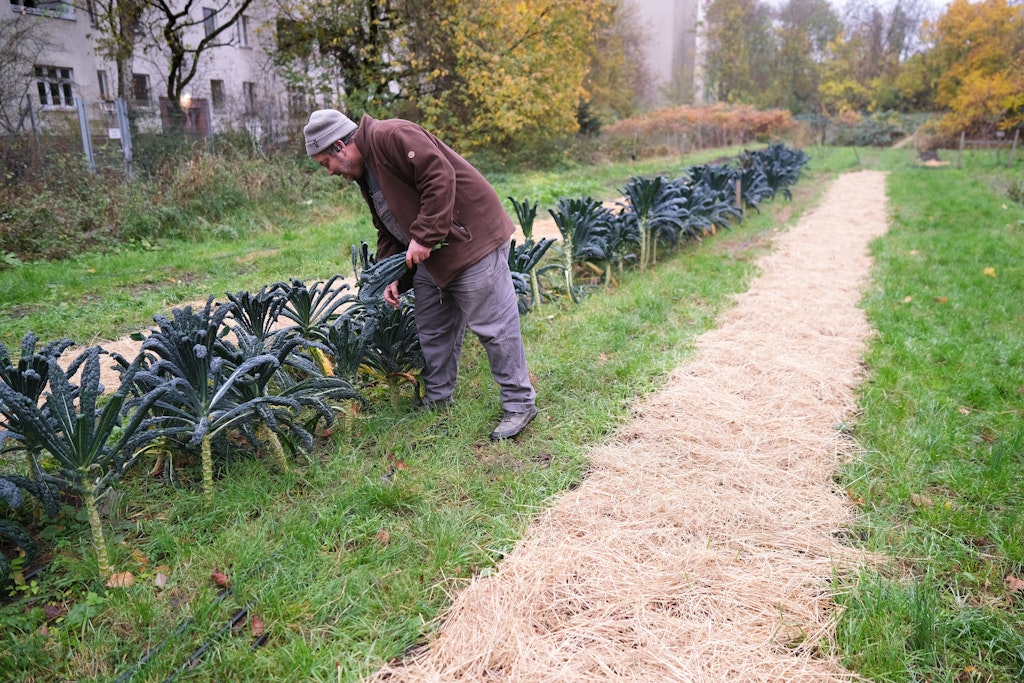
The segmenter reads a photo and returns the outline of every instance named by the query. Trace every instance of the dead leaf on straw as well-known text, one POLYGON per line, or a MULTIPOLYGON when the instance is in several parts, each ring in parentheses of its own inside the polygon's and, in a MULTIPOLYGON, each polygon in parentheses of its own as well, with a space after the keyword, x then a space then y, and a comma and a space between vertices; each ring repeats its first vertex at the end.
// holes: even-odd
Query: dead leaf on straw
POLYGON ((134 585, 134 575, 130 572, 112 574, 105 585, 110 588, 126 588, 134 585))

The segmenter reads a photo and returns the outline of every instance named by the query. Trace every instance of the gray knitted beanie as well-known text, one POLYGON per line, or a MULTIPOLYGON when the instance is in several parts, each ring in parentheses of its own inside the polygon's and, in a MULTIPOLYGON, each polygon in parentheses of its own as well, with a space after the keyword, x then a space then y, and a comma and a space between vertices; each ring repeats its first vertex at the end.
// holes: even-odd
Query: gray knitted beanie
POLYGON ((325 109, 312 112, 307 124, 303 129, 307 154, 312 156, 325 151, 336 141, 346 137, 357 129, 357 125, 350 119, 334 109, 325 109))

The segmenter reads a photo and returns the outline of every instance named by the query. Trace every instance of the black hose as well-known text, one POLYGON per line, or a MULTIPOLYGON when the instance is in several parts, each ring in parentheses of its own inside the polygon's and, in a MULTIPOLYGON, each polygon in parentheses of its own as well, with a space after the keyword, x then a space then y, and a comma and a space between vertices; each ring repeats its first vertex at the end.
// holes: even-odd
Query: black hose
MULTIPOLYGON (((194 617, 189 617, 180 623, 176 629, 155 646, 147 651, 137 662, 137 663, 124 672, 116 679, 114 683, 125 683, 141 668, 169 642, 171 638, 179 635, 185 632, 195 621, 194 617)), ((229 589, 219 593, 212 604, 216 604, 233 592, 229 589)))
MULTIPOLYGON (((170 641, 170 639, 186 631, 194 622, 194 618, 190 617, 181 622, 174 632, 167 636, 157 645, 149 650, 136 663, 117 678, 114 683, 125 683, 170 641)), ((224 629, 224 627, 194 653, 187 662, 176 670, 167 681, 173 680, 185 668, 194 665, 195 661, 209 646, 214 639, 220 636, 224 629)), ((243 578, 247 578, 265 566, 279 555, 281 550, 277 550, 252 567, 245 573, 243 578)), ((226 628, 231 628, 246 614, 253 604, 251 602, 247 607, 236 614, 226 628)), ((234 592, 230 587, 218 593, 212 604, 215 605, 234 592)), ((266 641, 266 637, 261 637, 254 642, 253 649, 263 645, 266 641)))
POLYGON ((191 655, 188 659, 163 681, 163 683, 169 683, 184 671, 195 666, 209 647, 226 632, 231 630, 240 622, 247 617, 249 610, 253 606, 250 602, 246 607, 240 610, 223 626, 191 655))

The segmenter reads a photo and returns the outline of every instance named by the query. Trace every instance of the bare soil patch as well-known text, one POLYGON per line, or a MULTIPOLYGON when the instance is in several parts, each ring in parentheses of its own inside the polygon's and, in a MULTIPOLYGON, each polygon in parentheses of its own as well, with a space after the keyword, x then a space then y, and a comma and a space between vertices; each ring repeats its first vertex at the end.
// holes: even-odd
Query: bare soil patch
POLYGON ((490 576, 477 578, 459 592, 428 646, 374 674, 374 681, 836 681, 856 678, 824 651, 834 638, 835 607, 829 594, 833 572, 851 569, 865 559, 837 540, 852 514, 852 505, 832 481, 836 466, 853 446, 837 427, 855 410, 854 388, 861 379, 860 358, 871 329, 858 305, 870 266, 867 244, 886 229, 884 174, 865 171, 840 176, 819 205, 790 230, 775 235, 773 251, 758 262, 763 273, 722 318, 718 328, 700 337, 694 359, 675 370, 664 387, 637 407, 635 419, 591 453, 592 471, 580 487, 561 496, 490 576))

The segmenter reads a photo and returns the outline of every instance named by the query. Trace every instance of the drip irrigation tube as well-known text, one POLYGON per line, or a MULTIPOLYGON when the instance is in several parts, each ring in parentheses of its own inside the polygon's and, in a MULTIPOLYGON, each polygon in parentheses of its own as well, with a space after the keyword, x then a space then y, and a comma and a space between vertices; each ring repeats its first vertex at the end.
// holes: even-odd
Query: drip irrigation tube
MULTIPOLYGON (((204 653, 216 639, 223 635, 224 631, 235 627, 240 621, 246 617, 253 605, 251 601, 242 609, 235 613, 231 620, 193 653, 185 663, 180 666, 166 679, 164 683, 171 681, 186 669, 195 665, 204 653)), ((194 617, 188 617, 177 626, 173 633, 169 634, 159 643, 148 651, 132 666, 118 677, 113 683, 126 683, 136 673, 172 639, 188 630, 195 621, 194 617)), ((260 570, 279 555, 280 549, 275 551, 250 568, 235 582, 235 586, 260 570)), ((226 588, 218 593, 211 605, 215 605, 233 593, 233 588, 226 588)), ((265 632, 253 642, 251 649, 255 650, 266 642, 268 636, 265 632)))
POLYGON ((241 609, 233 615, 231 619, 203 644, 182 664, 163 681, 163 683, 169 683, 184 671, 193 667, 198 663, 202 656, 216 640, 232 629, 239 623, 246 618, 252 606, 250 602, 247 606, 241 609))
MULTIPOLYGON (((124 672, 116 679, 114 683, 125 683, 155 655, 173 638, 185 632, 195 621, 194 617, 188 617, 180 623, 172 633, 167 636, 155 646, 147 651, 138 661, 137 663, 124 672)), ((217 604, 233 592, 229 589, 219 593, 212 604, 217 604)))

